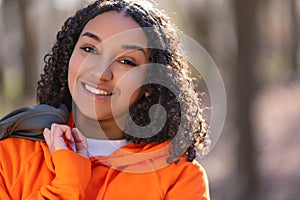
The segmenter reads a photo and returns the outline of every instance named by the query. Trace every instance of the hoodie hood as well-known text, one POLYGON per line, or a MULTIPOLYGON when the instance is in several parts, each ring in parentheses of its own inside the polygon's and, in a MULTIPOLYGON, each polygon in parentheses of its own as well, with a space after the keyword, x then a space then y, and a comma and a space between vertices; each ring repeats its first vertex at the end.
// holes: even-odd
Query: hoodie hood
MULTIPOLYGON (((90 158, 93 163, 99 161, 103 164, 110 168, 120 171, 131 173, 143 173, 152 172, 165 167, 168 165, 167 160, 170 156, 169 150, 171 145, 170 141, 166 141, 162 143, 155 142, 151 143, 142 142, 139 144, 131 143, 122 147, 114 152, 108 156, 96 156, 90 158)), ((75 124, 72 112, 69 117, 68 125, 74 128, 75 124)))
POLYGON ((167 160, 170 156, 169 152, 170 144, 172 144, 168 141, 161 143, 155 143, 157 142, 149 143, 141 142, 140 144, 136 144, 132 143, 122 147, 110 155, 108 156, 100 156, 94 157, 91 159, 97 160, 109 167, 120 171, 132 173, 143 173, 152 172, 167 166, 168 165, 167 160))

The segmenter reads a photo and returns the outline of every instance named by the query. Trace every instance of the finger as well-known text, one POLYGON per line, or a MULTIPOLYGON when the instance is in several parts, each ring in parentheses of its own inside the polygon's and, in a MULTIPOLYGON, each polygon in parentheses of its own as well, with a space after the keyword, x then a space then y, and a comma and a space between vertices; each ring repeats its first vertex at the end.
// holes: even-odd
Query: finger
POLYGON ((55 139, 55 136, 61 136, 61 133, 57 131, 57 124, 53 123, 52 125, 51 123, 50 133, 51 131, 50 136, 50 141, 53 143, 55 139))
POLYGON ((53 123, 51 126, 51 132, 55 133, 56 135, 54 136, 62 136, 66 133, 65 132, 69 131, 67 130, 71 128, 70 127, 66 125, 64 125, 53 123))
POLYGON ((50 130, 47 128, 45 128, 43 132, 44 137, 47 145, 51 154, 55 153, 54 152, 52 137, 52 135, 51 130, 50 130))
MULTIPOLYGON (((53 153, 58 150, 63 149, 68 149, 66 142, 65 136, 64 136, 68 126, 57 124, 52 124, 51 127, 50 134, 49 134, 51 138, 50 139, 50 143, 48 144, 49 148, 51 151, 53 153)), ((70 127, 69 130, 70 132, 70 127)))
POLYGON ((89 148, 88 147, 86 137, 76 128, 74 128, 73 127, 72 132, 74 138, 77 151, 80 150, 89 148))
POLYGON ((62 141, 64 141, 63 134, 64 136, 64 133, 63 128, 62 130, 58 124, 52 124, 51 127, 51 139, 53 144, 58 144, 62 145, 62 141))
POLYGON ((74 143, 74 140, 71 132, 71 128, 70 127, 66 125, 57 124, 53 123, 51 127, 51 132, 52 130, 54 134, 51 136, 54 137, 56 139, 61 138, 59 137, 63 137, 67 141, 71 143, 74 143))
POLYGON ((72 131, 73 136, 75 141, 76 148, 76 152, 86 158, 90 157, 89 156, 88 150, 88 146, 87 141, 85 137, 77 128, 73 128, 72 131))
POLYGON ((74 143, 74 139, 71 131, 71 128, 67 126, 65 127, 61 127, 63 132, 64 132, 65 136, 65 137, 68 141, 69 142, 74 143))
POLYGON ((84 135, 83 137, 83 135, 77 128, 73 128, 72 131, 73 136, 76 143, 85 142, 86 140, 84 135))
POLYGON ((63 126, 61 127, 62 129, 65 133, 64 137, 66 142, 69 146, 70 148, 71 146, 71 151, 72 149, 75 153, 76 151, 76 147, 74 138, 72 134, 71 128, 68 126, 63 126))
POLYGON ((46 142, 49 147, 49 143, 51 142, 51 134, 49 133, 51 133, 49 129, 47 128, 45 128, 43 132, 43 135, 46 142))

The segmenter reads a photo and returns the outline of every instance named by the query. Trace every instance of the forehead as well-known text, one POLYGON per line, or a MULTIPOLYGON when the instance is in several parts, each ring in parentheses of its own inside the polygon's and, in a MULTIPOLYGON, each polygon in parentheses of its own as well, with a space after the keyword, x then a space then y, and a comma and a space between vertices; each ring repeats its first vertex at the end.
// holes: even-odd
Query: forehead
POLYGON ((109 11, 101 14, 90 20, 86 25, 82 31, 82 34, 86 32, 90 32, 98 36, 102 41, 113 38, 116 40, 131 42, 137 42, 146 45, 147 43, 147 38, 142 28, 133 18, 129 16, 125 16, 123 12, 119 13, 115 11, 109 11))

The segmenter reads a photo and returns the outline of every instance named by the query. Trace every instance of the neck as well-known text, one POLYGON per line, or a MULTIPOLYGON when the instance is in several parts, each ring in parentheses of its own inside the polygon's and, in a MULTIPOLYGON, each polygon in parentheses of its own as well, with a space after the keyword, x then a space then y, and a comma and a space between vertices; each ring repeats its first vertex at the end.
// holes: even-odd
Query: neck
POLYGON ((79 111, 79 109, 75 108, 74 111, 74 115, 75 125, 81 132, 84 135, 88 138, 94 139, 105 140, 116 140, 123 139, 124 137, 123 132, 119 127, 114 120, 98 120, 90 118, 86 116, 79 111))

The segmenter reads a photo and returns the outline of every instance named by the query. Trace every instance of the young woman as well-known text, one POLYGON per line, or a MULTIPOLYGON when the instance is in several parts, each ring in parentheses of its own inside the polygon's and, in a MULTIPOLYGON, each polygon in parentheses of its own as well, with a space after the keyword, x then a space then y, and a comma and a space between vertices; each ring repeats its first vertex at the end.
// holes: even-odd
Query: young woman
POLYGON ((57 40, 50 54, 45 57, 45 68, 38 85, 38 103, 57 107, 64 103, 71 111, 68 124, 52 124, 51 128, 46 128, 43 134, 46 142, 36 141, 17 138, 10 138, 0 141, 0 199, 150 199, 209 199, 208 181, 204 170, 195 160, 197 148, 206 147, 206 125, 203 119, 199 98, 189 74, 188 66, 180 50, 176 30, 164 14, 148 2, 125 0, 99 0, 76 12, 74 16, 69 18, 57 35, 57 40), (164 106, 164 112, 160 112, 156 104, 164 106), (164 86, 158 79, 168 80, 164 86))

